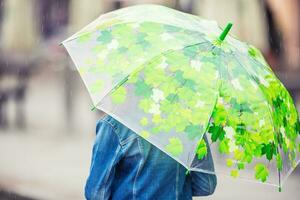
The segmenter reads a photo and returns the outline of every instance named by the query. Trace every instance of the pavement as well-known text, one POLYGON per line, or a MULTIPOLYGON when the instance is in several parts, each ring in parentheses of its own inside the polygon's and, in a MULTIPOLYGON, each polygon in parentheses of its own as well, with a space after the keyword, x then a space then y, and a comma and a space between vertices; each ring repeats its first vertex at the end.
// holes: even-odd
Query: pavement
POLYGON ((36 199, 83 199, 83 186, 88 173, 90 158, 90 148, 92 144, 92 140, 86 139, 82 137, 75 136, 61 137, 57 141, 57 137, 41 136, 39 132, 35 133, 23 133, 18 132, 13 134, 7 133, 0 134, 0 150, 1 154, 0 161, 0 187, 8 191, 12 191, 19 194, 36 199))

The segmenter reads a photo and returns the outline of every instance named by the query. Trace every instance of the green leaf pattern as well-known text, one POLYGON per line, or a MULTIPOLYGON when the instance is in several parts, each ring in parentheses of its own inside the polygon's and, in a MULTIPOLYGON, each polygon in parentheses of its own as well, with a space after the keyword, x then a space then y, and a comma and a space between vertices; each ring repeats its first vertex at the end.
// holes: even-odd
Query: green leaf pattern
POLYGON ((189 140, 196 141, 195 155, 200 161, 207 155, 207 146, 216 145, 219 153, 228 156, 224 163, 229 169, 232 177, 238 177, 245 168, 252 163, 257 163, 254 168, 254 176, 258 181, 267 182, 269 175, 268 166, 257 161, 263 159, 267 162, 275 161, 279 172, 283 170, 283 160, 288 160, 291 166, 295 167, 300 149, 299 134, 299 122, 298 115, 290 95, 273 73, 258 50, 251 46, 234 47, 229 41, 223 44, 215 43, 216 36, 208 36, 200 31, 189 30, 175 26, 161 24, 152 22, 122 23, 118 20, 114 25, 100 27, 95 32, 78 37, 77 42, 81 44, 96 43, 91 50, 92 54, 86 60, 80 71, 84 79, 91 74, 98 75, 104 74, 109 75, 110 80, 106 82, 99 80, 86 84, 91 94, 101 93, 109 87, 113 91, 109 96, 113 104, 122 106, 129 98, 130 87, 138 100, 136 107, 145 114, 139 120, 140 126, 152 128, 140 132, 141 137, 151 140, 152 135, 170 133, 168 143, 163 149, 171 155, 178 158, 185 150, 181 137, 185 137, 189 140), (205 133, 211 141, 210 145, 206 144, 202 137, 205 133), (117 84, 126 77, 122 85, 117 84), (241 52, 241 48, 247 49, 241 52))

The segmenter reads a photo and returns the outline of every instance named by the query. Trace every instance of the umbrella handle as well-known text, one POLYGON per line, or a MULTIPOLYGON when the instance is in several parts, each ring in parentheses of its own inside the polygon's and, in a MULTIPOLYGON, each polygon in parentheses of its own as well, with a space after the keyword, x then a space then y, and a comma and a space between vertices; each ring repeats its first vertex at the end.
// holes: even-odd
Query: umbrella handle
POLYGON ((220 42, 221 41, 225 41, 224 40, 231 28, 232 28, 233 24, 231 22, 227 24, 227 25, 219 37, 220 42))

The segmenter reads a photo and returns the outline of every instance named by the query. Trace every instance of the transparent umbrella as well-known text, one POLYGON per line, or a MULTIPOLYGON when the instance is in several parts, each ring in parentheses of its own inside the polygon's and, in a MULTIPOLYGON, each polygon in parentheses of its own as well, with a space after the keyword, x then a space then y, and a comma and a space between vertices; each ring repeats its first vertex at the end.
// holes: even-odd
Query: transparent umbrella
POLYGON ((227 34, 231 27, 230 23, 223 31, 218 27, 217 23, 157 5, 140 5, 126 8, 105 14, 63 42, 74 62, 91 96, 95 107, 114 117, 190 170, 212 173, 220 173, 255 181, 281 186, 283 182, 299 162, 299 124, 298 115, 290 95, 273 73, 259 51, 254 47, 241 42, 227 34), (217 171, 213 171, 201 161, 206 158, 208 145, 212 151, 217 171), (209 139, 208 144, 201 138, 205 133, 209 139))

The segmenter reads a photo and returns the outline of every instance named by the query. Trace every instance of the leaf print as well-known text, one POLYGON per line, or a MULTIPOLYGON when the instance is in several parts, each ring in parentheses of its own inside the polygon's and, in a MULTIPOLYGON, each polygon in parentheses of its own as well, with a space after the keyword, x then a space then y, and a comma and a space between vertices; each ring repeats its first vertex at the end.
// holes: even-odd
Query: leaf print
POLYGON ((153 103, 152 104, 150 107, 149 112, 148 110, 149 113, 159 115, 161 113, 159 104, 153 103))
POLYGON ((178 157, 183 151, 183 146, 181 140, 178 138, 174 137, 169 139, 169 143, 166 147, 166 151, 170 153, 172 155, 176 157, 178 157))
POLYGON ((140 135, 144 138, 146 139, 150 137, 150 133, 147 131, 141 131, 140 135))
POLYGON ((259 180, 263 182, 267 182, 266 181, 269 175, 269 170, 264 166, 266 165, 261 164, 257 164, 255 167, 255 177, 258 181, 259 180))
POLYGON ((229 154, 230 150, 229 152, 230 146, 229 147, 230 140, 226 138, 227 139, 225 139, 221 141, 220 140, 219 147, 219 152, 223 154, 229 154))
MULTIPOLYGON (((213 155, 218 155, 216 165, 223 164, 231 176, 249 178, 246 170, 252 170, 253 178, 264 182, 273 174, 277 174, 270 170, 290 170, 298 162, 300 150, 300 130, 298 115, 293 100, 283 85, 276 77, 265 61, 260 51, 254 47, 229 38, 223 42, 216 40, 218 36, 214 33, 207 35, 206 30, 219 30, 218 26, 206 28, 210 23, 202 24, 203 19, 187 17, 183 13, 174 16, 185 23, 172 22, 173 12, 178 12, 169 10, 162 15, 157 7, 157 15, 151 15, 152 22, 145 13, 132 8, 130 15, 121 10, 88 26, 89 28, 65 43, 68 50, 73 58, 84 82, 88 84, 88 88, 94 103, 103 103, 103 108, 120 119, 127 118, 125 125, 136 130, 141 130, 137 133, 172 156, 180 157, 180 161, 187 165, 192 158, 186 158, 180 155, 195 155, 196 159, 203 159, 207 153, 209 146, 212 146, 213 155), (210 134, 210 145, 201 139, 203 134, 210 134), (119 85, 110 91, 106 89, 117 84, 119 85), (268 172, 268 163, 273 163, 268 172), (134 15, 139 16, 129 20, 134 15), (250 167, 260 162, 256 167, 250 167), (104 95, 104 99, 98 98, 104 95)), ((276 179, 270 178, 270 182, 276 179)), ((284 172, 281 177, 285 178, 284 172)))
POLYGON ((202 65, 200 61, 198 60, 191 60, 190 64, 192 68, 196 70, 196 71, 200 71, 202 65))
POLYGON ((164 92, 158 89, 154 88, 153 90, 152 88, 152 98, 154 101, 154 102, 158 103, 159 101, 164 99, 164 92))
POLYGON ((193 139, 197 137, 201 136, 202 132, 202 127, 201 127, 198 125, 190 125, 185 128, 185 132, 186 132, 189 139, 193 139))
POLYGON ((91 40, 91 38, 92 34, 90 33, 86 33, 84 34, 78 38, 78 40, 80 43, 84 43, 91 40))
POLYGON ((231 82, 234 88, 237 90, 243 91, 244 90, 240 83, 239 79, 235 78, 237 79, 233 79, 231 82))
POLYGON ((232 167, 234 163, 232 159, 226 159, 226 164, 228 167, 232 167))
POLYGON ((141 109, 146 113, 148 113, 150 108, 151 108, 152 102, 151 100, 147 99, 142 99, 139 103, 139 108, 141 109))
POLYGON ((231 171, 231 175, 233 178, 237 178, 239 175, 239 171, 235 169, 231 171))
POLYGON ((112 102, 116 104, 120 104, 125 102, 123 101, 125 101, 127 92, 124 86, 120 86, 117 90, 113 92, 111 96, 112 98, 112 102))
POLYGON ((215 125, 214 122, 210 127, 208 131, 211 135, 211 139, 214 143, 215 142, 219 139, 219 140, 223 140, 224 136, 225 136, 225 132, 222 126, 215 125))
POLYGON ((135 85, 136 86, 135 89, 135 94, 139 96, 142 96, 146 98, 150 97, 152 95, 152 91, 150 86, 145 83, 144 81, 140 80, 138 80, 135 85))
POLYGON ((97 41, 101 42, 103 44, 107 44, 111 42, 112 38, 111 32, 109 31, 104 30, 106 31, 101 31, 99 37, 98 35, 97 41))
POLYGON ((164 42, 174 39, 174 37, 172 35, 165 32, 166 33, 161 34, 161 36, 160 36, 162 41, 164 42))
POLYGON ((198 143, 196 154, 197 154, 197 158, 200 160, 202 160, 207 154, 207 148, 206 143, 204 139, 202 139, 201 141, 200 139, 199 145, 198 143))
POLYGON ((280 155, 281 154, 278 154, 276 155, 277 167, 280 172, 283 168, 283 164, 282 159, 280 155))
POLYGON ((107 49, 112 50, 117 49, 119 45, 118 41, 114 39, 107 45, 107 49))
POLYGON ((102 80, 98 80, 94 82, 90 87, 90 89, 91 93, 95 93, 99 92, 103 89, 104 83, 102 80))
POLYGON ((148 119, 145 117, 144 117, 140 120, 140 124, 143 126, 147 126, 148 124, 148 119))

